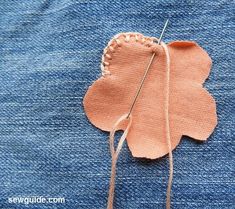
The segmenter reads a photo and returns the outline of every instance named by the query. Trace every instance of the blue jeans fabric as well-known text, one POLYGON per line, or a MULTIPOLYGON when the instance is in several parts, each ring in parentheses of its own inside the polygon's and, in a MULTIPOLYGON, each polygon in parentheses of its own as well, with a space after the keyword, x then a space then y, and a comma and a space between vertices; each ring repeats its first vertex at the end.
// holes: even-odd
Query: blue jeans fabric
MULTIPOLYGON (((120 32, 136 31, 146 35, 158 37, 167 17, 170 17, 170 23, 164 38, 165 42, 176 40, 193 40, 199 43, 210 55, 213 61, 213 67, 209 78, 204 85, 217 101, 218 125, 208 141, 201 143, 185 137, 174 152, 174 178, 172 192, 172 209, 230 209, 234 208, 234 128, 235 73, 233 60, 234 50, 234 11, 235 5, 234 1, 156 0, 111 1, 107 0, 19 0, 0 0, 0 171, 0 209, 7 209, 49 209, 53 208, 74 209, 105 209, 109 184, 111 158, 109 153, 108 134, 99 130, 90 124, 83 111, 82 100, 89 85, 101 75, 100 64, 102 51, 111 37, 120 32), (62 204, 15 204, 7 202, 9 197, 33 197, 31 196, 54 197, 64 197, 66 202, 62 204)), ((153 161, 133 158, 125 144, 118 161, 115 198, 115 209, 142 209, 165 208, 165 199, 168 171, 168 158, 164 157, 153 161)))

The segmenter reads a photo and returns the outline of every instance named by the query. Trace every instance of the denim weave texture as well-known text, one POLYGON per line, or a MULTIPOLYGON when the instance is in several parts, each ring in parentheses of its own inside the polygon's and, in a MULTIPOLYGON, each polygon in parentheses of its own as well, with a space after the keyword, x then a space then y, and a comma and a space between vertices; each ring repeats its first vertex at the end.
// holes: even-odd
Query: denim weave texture
MULTIPOLYGON (((234 38, 234 24, 235 2, 226 0, 211 1, 180 0, 118 0, 114 1, 104 0, 0 0, 0 209, 101 209, 106 207, 110 175, 111 158, 109 150, 108 134, 94 127, 88 120, 83 109, 82 100, 88 88, 101 74, 100 65, 103 49, 114 35, 121 32, 139 32, 145 35, 158 37, 166 19, 170 16, 170 23, 164 38, 164 42, 179 40, 194 40, 207 51, 213 60, 212 71, 204 86, 213 96, 217 102, 218 124, 214 132, 206 142, 198 142, 184 136, 179 146, 173 151, 174 161, 174 177, 172 191, 172 209, 235 209, 234 148, 235 101, 234 38), (9 197, 33 197, 31 196, 54 197, 65 197, 65 203, 27 204, 16 204, 7 202, 9 197)), ((134 159, 125 143, 118 160, 114 207, 118 209, 164 209, 169 165, 167 156, 157 160, 134 159)))

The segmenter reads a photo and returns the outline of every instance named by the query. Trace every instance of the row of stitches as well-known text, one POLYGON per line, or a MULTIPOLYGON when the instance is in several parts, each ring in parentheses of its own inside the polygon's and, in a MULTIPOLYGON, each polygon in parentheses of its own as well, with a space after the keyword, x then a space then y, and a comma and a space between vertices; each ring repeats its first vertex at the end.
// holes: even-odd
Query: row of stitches
POLYGON ((115 53, 115 49, 119 47, 121 47, 123 41, 125 41, 127 43, 131 41, 135 41, 145 45, 145 46, 150 47, 154 42, 155 38, 153 37, 144 37, 142 34, 138 33, 119 33, 121 34, 117 34, 114 38, 109 41, 103 52, 101 64, 101 68, 102 76, 111 75, 110 70, 109 72, 108 68, 110 65, 109 59, 110 60, 112 60, 112 54, 115 53))

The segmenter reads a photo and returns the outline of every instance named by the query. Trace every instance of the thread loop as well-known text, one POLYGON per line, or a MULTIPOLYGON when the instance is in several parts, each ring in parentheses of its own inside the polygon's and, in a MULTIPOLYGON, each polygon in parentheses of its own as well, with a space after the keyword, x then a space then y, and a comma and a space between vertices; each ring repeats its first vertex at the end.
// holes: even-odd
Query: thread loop
POLYGON ((113 209, 114 192, 115 188, 116 167, 116 165, 118 157, 123 145, 132 123, 132 118, 131 114, 127 119, 128 114, 124 114, 117 120, 112 129, 109 136, 110 148, 110 150, 112 158, 111 175, 110 182, 109 194, 108 198, 107 209, 113 209), (118 143, 116 150, 115 149, 114 144, 114 140, 115 134, 118 129, 120 124, 124 121, 127 120, 128 123, 118 143))

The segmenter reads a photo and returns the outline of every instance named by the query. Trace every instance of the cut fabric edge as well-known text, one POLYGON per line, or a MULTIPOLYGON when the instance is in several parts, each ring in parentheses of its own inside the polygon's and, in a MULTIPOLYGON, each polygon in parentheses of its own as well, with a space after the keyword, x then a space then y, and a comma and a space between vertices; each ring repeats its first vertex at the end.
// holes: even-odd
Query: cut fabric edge
POLYGON ((198 47, 201 51, 205 55, 208 60, 208 66, 205 67, 208 69, 208 70, 203 79, 200 83, 203 85, 207 79, 208 79, 211 72, 212 66, 213 63, 211 58, 207 51, 203 48, 196 42, 195 41, 181 40, 177 40, 175 41, 170 42, 166 45, 169 47, 177 47, 182 48, 192 46, 198 47))

